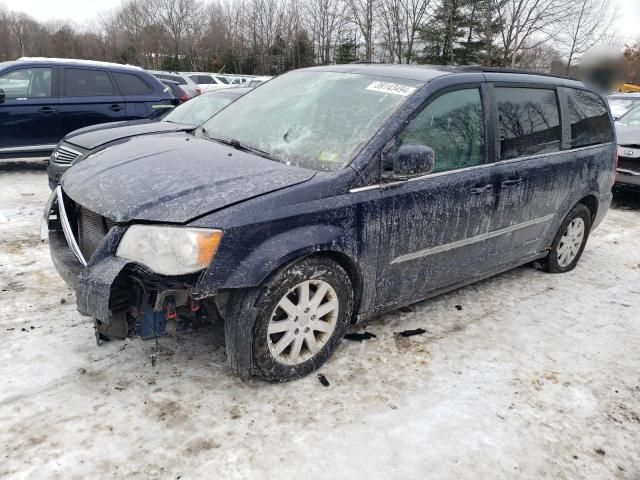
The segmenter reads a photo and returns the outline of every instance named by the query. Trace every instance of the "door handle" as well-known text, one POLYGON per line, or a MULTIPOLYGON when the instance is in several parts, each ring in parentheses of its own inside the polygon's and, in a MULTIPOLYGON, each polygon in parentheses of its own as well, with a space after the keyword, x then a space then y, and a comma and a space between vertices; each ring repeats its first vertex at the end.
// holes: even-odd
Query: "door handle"
POLYGON ((50 107, 42 107, 39 111, 41 114, 48 115, 56 112, 56 110, 50 107))
POLYGON ((475 187, 470 189, 470 193, 475 195, 487 193, 491 192, 493 189, 493 185, 491 184, 487 184, 487 185, 479 187, 475 187))
POLYGON ((108 107, 108 110, 115 112, 118 112, 122 110, 122 107, 119 105, 115 104, 108 107))
POLYGON ((510 178, 506 180, 502 181, 501 185, 504 187, 508 187, 520 185, 522 182, 522 178, 520 177, 516 177, 514 178, 510 178))

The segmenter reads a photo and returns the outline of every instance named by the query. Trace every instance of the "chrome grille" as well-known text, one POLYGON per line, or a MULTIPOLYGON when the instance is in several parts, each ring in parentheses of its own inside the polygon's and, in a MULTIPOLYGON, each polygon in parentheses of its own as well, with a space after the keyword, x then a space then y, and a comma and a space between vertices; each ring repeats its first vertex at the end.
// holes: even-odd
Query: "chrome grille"
POLYGON ((58 146, 54 151, 52 155, 52 159, 57 163, 64 164, 71 164, 75 159, 81 155, 81 153, 68 147, 62 146, 58 146))

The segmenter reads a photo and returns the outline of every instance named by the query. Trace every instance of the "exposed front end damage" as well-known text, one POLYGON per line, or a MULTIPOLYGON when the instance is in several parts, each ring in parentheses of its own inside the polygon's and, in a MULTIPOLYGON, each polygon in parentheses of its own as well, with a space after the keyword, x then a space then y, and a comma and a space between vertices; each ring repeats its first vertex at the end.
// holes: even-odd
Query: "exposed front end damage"
POLYGON ((202 300, 202 294, 196 290, 199 273, 172 277, 158 275, 137 264, 115 256, 116 249, 127 228, 87 210, 74 202, 58 187, 53 193, 47 205, 42 231, 43 240, 48 238, 51 255, 55 268, 68 285, 76 290, 78 312, 94 318, 97 340, 116 339, 138 336, 144 339, 156 338, 165 334, 167 321, 176 321, 183 326, 188 325, 199 326, 216 318, 217 308, 213 302, 202 300))

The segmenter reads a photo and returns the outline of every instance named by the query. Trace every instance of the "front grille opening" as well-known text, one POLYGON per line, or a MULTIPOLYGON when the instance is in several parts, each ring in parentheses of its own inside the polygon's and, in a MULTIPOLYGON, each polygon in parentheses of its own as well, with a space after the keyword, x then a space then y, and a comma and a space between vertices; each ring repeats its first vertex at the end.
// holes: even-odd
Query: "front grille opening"
POLYGON ((87 261, 92 257, 109 231, 115 225, 112 221, 103 217, 98 214, 80 206, 77 213, 77 225, 78 245, 83 255, 87 261))

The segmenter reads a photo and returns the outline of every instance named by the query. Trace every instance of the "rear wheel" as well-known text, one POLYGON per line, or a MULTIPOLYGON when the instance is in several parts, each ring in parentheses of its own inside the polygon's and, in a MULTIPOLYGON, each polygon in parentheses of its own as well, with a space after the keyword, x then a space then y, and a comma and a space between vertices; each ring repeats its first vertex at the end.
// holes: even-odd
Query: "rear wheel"
POLYGON ((323 365, 339 344, 347 330, 353 309, 353 290, 349 277, 342 267, 331 259, 320 257, 309 257, 280 271, 263 285, 254 328, 252 351, 253 372, 269 381, 288 381, 308 374, 323 365))
POLYGON ((562 224, 552 244, 549 254, 542 262, 542 269, 550 273, 563 273, 572 270, 577 264, 583 252, 589 235, 592 222, 590 210, 584 204, 578 204, 571 211, 562 224))

